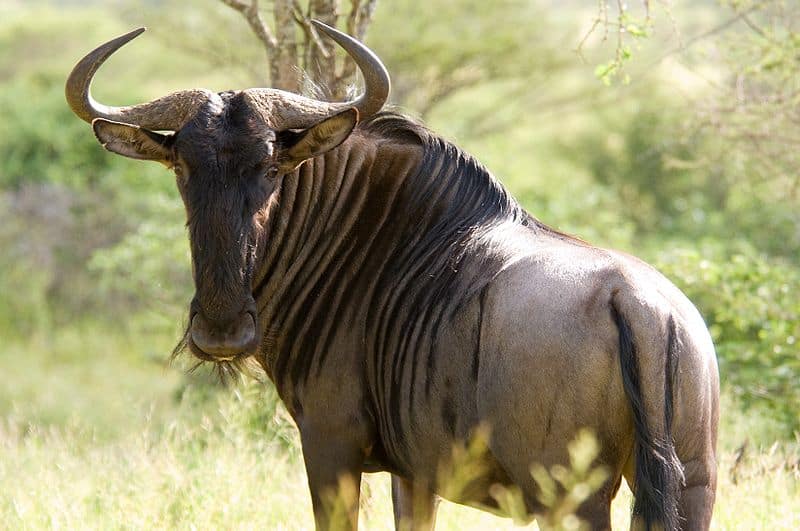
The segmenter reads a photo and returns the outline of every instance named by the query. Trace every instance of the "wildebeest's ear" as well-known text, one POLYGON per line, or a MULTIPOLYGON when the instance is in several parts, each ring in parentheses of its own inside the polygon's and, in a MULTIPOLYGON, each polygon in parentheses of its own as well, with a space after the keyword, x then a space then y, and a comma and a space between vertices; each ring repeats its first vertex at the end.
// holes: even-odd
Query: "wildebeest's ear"
POLYGON ((288 132, 279 133, 279 139, 282 145, 278 158, 280 171, 291 172, 304 161, 326 152, 340 145, 350 134, 358 121, 358 111, 353 107, 323 120, 309 128, 298 132, 288 132))
POLYGON ((92 121, 92 126, 95 134, 100 143, 108 150, 130 158, 145 160, 152 160, 167 163, 171 153, 168 143, 173 135, 165 135, 153 132, 135 125, 111 121, 99 118, 92 121))

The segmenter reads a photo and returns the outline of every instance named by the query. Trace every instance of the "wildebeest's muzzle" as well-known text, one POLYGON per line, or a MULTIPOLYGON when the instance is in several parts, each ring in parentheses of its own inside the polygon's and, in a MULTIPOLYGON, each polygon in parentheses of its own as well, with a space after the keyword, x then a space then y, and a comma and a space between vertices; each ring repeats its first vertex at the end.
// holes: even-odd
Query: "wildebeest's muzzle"
POLYGON ((195 299, 191 305, 188 343, 191 351, 199 358, 209 361, 227 361, 253 354, 257 348, 257 324, 255 302, 251 297, 240 312, 229 318, 217 321, 209 319, 201 310, 195 299))

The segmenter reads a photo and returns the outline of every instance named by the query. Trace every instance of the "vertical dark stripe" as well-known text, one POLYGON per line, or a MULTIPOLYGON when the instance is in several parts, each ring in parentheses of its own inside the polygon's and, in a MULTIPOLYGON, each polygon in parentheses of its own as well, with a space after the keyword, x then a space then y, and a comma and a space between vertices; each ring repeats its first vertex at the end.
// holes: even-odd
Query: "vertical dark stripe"
POLYGON ((672 441, 671 429, 673 417, 673 394, 674 378, 676 377, 677 357, 677 347, 676 326, 674 318, 671 314, 668 321, 668 332, 664 374, 665 378, 665 436, 668 441, 672 441))
POLYGON ((472 368, 472 376, 474 381, 477 382, 479 373, 479 368, 481 352, 483 327, 484 307, 487 288, 483 288, 480 293, 478 301, 478 314, 477 331, 475 341, 475 348, 473 353, 472 368))
POLYGON ((430 341, 427 360, 427 368, 425 384, 425 391, 426 397, 430 397, 430 392, 435 375, 436 369, 436 361, 438 353, 438 340, 443 317, 445 313, 443 308, 438 311, 430 333, 430 341))

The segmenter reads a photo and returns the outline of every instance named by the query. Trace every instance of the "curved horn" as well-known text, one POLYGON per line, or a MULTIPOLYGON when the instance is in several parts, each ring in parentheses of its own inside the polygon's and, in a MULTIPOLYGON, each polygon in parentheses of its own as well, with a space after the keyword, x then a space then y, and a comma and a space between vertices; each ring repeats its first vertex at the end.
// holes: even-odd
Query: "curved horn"
POLYGON ((365 91, 358 99, 345 105, 357 108, 362 119, 370 116, 380 111, 388 99, 391 85, 389 75, 387 70, 377 55, 362 43, 350 36, 317 20, 311 20, 315 27, 323 32, 343 48, 357 64, 365 80, 365 91))
POLYGON ((196 112, 200 106, 216 95, 205 89, 198 89, 175 92, 147 103, 124 107, 113 107, 104 105, 95 101, 91 94, 90 89, 93 77, 102 64, 115 52, 124 45, 145 31, 142 27, 104 43, 88 54, 76 64, 68 78, 65 89, 67 102, 78 117, 90 123, 94 118, 100 118, 137 125, 144 128, 158 130, 179 130, 196 112))

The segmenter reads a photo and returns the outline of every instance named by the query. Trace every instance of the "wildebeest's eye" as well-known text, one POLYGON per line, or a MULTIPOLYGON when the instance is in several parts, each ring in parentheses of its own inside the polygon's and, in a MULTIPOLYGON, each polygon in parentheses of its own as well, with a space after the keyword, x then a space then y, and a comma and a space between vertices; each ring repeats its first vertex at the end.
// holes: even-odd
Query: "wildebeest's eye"
POLYGON ((278 170, 277 166, 267 161, 264 161, 257 164, 254 168, 255 173, 260 177, 270 180, 274 179, 277 175, 278 170))

